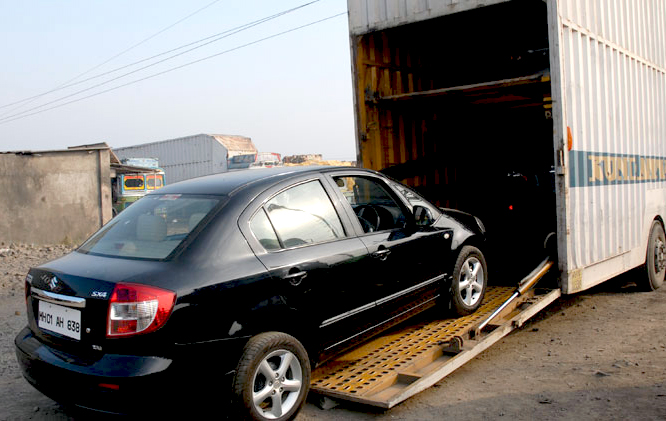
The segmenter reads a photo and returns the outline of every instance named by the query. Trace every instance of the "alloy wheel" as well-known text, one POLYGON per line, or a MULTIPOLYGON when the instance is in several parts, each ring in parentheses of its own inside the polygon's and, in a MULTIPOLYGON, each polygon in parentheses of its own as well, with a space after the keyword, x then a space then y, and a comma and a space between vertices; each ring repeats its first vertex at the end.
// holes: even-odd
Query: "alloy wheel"
POLYGON ((302 369, 298 359, 292 352, 285 350, 275 350, 267 355, 258 366, 253 378, 253 393, 252 397, 255 409, 267 419, 277 419, 291 410, 293 406, 297 403, 302 386, 302 369))
POLYGON ((468 306, 472 306, 476 304, 482 296, 485 280, 485 274, 481 262, 475 256, 471 256, 463 263, 458 282, 462 301, 468 306))

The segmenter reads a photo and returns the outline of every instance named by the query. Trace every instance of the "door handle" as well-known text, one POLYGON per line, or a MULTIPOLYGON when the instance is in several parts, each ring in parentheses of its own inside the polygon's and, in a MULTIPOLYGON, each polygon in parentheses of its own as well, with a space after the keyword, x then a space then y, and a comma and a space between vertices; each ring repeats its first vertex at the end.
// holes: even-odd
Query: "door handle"
POLYGON ((380 249, 372 254, 372 256, 381 260, 386 260, 386 259, 391 252, 391 250, 390 249, 382 248, 384 249, 380 249))
POLYGON ((307 277, 307 272, 305 271, 299 271, 301 272, 291 273, 283 277, 283 279, 287 280, 291 285, 296 286, 300 285, 300 284, 305 277, 307 277))

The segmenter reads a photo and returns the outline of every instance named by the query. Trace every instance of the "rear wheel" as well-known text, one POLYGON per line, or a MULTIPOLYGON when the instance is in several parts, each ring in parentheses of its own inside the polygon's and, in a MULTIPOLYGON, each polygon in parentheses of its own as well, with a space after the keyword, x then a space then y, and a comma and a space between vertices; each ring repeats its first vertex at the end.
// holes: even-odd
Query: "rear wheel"
POLYGON ((654 221, 652 225, 648 242, 647 252, 645 265, 645 269, 647 276, 643 283, 644 290, 656 290, 663 284, 666 271, 666 238, 663 225, 658 221, 654 221))
POLYGON ((237 409, 243 412, 242 417, 248 417, 255 420, 289 420, 293 418, 304 404, 310 385, 310 365, 307 353, 301 343, 293 337, 284 333, 276 332, 267 332, 251 338, 245 346, 243 355, 239 363, 234 382, 234 392, 237 409))
POLYGON ((475 247, 469 246, 464 246, 461 251, 456 261, 454 268, 451 289, 452 296, 451 301, 452 310, 457 314, 461 316, 471 314, 480 307, 484 297, 487 285, 487 267, 485 259, 481 251, 475 247))

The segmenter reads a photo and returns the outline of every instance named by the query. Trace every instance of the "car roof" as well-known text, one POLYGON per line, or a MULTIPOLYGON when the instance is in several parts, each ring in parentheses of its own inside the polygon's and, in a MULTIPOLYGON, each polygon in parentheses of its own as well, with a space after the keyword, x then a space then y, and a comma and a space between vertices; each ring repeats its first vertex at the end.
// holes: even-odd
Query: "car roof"
POLYGON ((357 168, 351 167, 308 166, 282 167, 255 169, 232 170, 228 172, 199 177, 168 185, 152 192, 149 194, 203 194, 230 195, 235 191, 247 186, 264 181, 274 184, 286 179, 296 176, 311 173, 318 173, 336 170, 358 170, 357 168))

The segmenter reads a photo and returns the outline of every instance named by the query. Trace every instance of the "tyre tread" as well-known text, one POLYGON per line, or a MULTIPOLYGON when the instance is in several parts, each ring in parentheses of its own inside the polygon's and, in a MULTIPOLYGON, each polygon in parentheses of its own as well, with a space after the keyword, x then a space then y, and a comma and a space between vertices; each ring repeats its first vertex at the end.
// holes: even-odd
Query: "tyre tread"
POLYGON ((291 351, 297 356, 301 355, 302 381, 302 395, 299 402, 292 409, 291 413, 286 414, 277 420, 289 420, 296 416, 305 402, 310 384, 311 368, 307 352, 301 343, 294 337, 282 332, 273 331, 259 334, 249 339, 243 350, 243 354, 238 364, 233 384, 233 390, 234 402, 239 418, 244 419, 249 416, 256 420, 266 420, 255 412, 251 399, 244 396, 246 392, 245 384, 254 374, 254 367, 257 362, 272 350, 282 348, 291 351))
POLYGON ((645 272, 644 279, 640 286, 646 291, 653 291, 661 287, 664 281, 663 279, 657 279, 657 275, 650 263, 650 255, 656 236, 662 235, 662 238, 666 237, 662 223, 658 220, 654 220, 651 226, 650 231, 646 253, 646 260, 643 268, 645 272))

